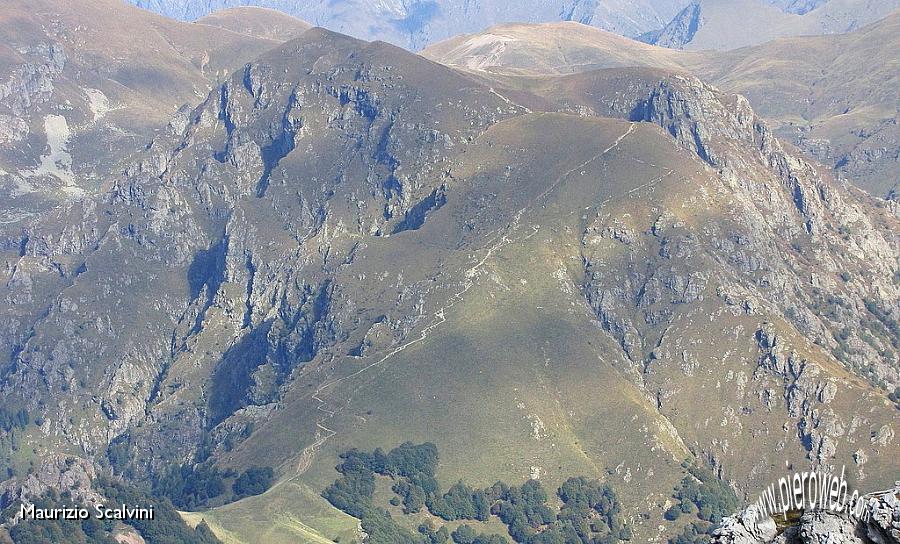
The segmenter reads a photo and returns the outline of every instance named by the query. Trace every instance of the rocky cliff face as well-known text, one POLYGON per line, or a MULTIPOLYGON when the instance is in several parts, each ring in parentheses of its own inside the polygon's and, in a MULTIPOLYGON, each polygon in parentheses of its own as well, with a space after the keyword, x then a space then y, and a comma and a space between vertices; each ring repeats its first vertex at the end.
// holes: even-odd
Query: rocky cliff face
POLYGON ((639 39, 648 43, 674 49, 682 49, 684 45, 692 41, 697 31, 703 23, 701 16, 701 5, 697 3, 691 3, 662 28, 643 34, 639 39))
MULTIPOLYGON (((296 367, 313 359, 321 348, 347 336, 346 328, 358 320, 352 300, 343 301, 345 286, 334 284, 333 272, 352 263, 359 236, 384 236, 412 227, 440 201, 434 196, 447 178, 447 156, 494 122, 522 110, 477 87, 464 99, 424 85, 434 64, 408 56, 413 66, 393 65, 391 47, 377 44, 358 51, 358 43, 324 31, 314 31, 309 39, 273 53, 271 59, 304 58, 293 75, 275 78, 270 60, 249 64, 216 90, 184 121, 174 123, 101 199, 72 203, 53 220, 24 234, 8 283, 9 303, 48 308, 37 320, 8 321, 9 345, 21 345, 6 368, 9 391, 30 392, 20 398, 38 411, 36 390, 56 400, 47 409, 45 436, 77 444, 87 454, 101 453, 109 441, 149 416, 149 402, 160 403, 171 392, 185 387, 200 399, 209 394, 204 405, 178 408, 190 437, 171 435, 187 457, 201 433, 247 405, 268 405, 280 396, 279 388, 296 367), (205 385, 168 376, 171 367, 197 364, 192 346, 208 338, 220 346, 224 340, 223 363, 210 367, 212 392, 203 393, 205 385), (119 300, 134 287, 154 296, 113 320, 119 300), (420 103, 449 103, 462 101, 426 125, 420 103), (60 270, 59 281, 48 290, 34 288, 46 270, 60 270), (314 162, 281 162, 296 149, 302 149, 314 162), (257 207, 263 202, 277 211, 260 223, 257 207), (86 406, 82 422, 66 415, 73 405, 86 406), (119 261, 134 272, 110 275, 110 263, 119 261), (88 329, 72 329, 76 314, 92 321, 88 329), (97 360, 90 374, 82 373, 81 362, 97 360), (135 262, 148 273, 144 281, 136 279, 135 262), (51 303, 55 288, 72 293, 51 303), (94 280, 105 286, 99 293, 90 286, 94 280), (264 240, 279 231, 277 244, 264 240), (343 61, 352 52, 359 60, 343 61), (315 72, 300 72, 315 64, 315 72)), ((463 77, 444 75, 446 89, 472 84, 463 77)), ((170 413, 159 424, 170 425, 170 413)))
MULTIPOLYGON (((709 348, 703 348, 709 325, 694 324, 691 307, 706 307, 713 320, 769 315, 792 324, 787 336, 779 323, 758 323, 753 334, 758 342, 758 363, 752 371, 734 371, 734 399, 745 399, 725 413, 721 425, 742 427, 759 410, 769 412, 780 405, 794 421, 783 428, 803 444, 811 463, 828 463, 840 443, 859 444, 864 435, 854 436, 856 416, 841 416, 834 402, 837 384, 808 348, 811 343, 844 365, 849 372, 860 374, 892 390, 897 379, 896 329, 880 308, 895 316, 897 295, 893 271, 861 281, 852 270, 863 270, 870 255, 880 255, 889 270, 896 254, 896 240, 888 231, 894 213, 888 204, 885 215, 875 220, 861 211, 867 204, 835 189, 822 170, 787 153, 741 97, 726 97, 696 79, 671 77, 649 87, 647 98, 633 105, 595 90, 590 93, 593 110, 658 124, 680 144, 715 169, 722 186, 702 196, 707 210, 723 205, 729 210, 726 222, 685 216, 680 200, 663 197, 651 211, 637 206, 630 212, 641 219, 600 216, 586 230, 584 240, 586 295, 604 327, 618 340, 632 366, 630 370, 656 400, 661 411, 677 421, 690 387, 672 385, 671 370, 691 376, 708 366, 709 348), (821 248, 846 245, 846 232, 861 228, 867 233, 855 248, 827 255, 821 248), (715 203, 723 192, 730 195, 726 203, 715 203)), ((714 459, 730 456, 727 436, 707 453, 714 459)), ((728 354, 745 349, 738 344, 727 348, 719 338, 716 352, 728 354)), ((895 440, 889 427, 879 431, 888 442, 895 440)), ((713 386, 731 388, 717 379, 713 386)))
POLYGON ((28 218, 67 201, 97 192, 106 177, 121 167, 121 162, 148 141, 156 131, 185 103, 195 103, 230 70, 280 42, 231 32, 211 26, 180 23, 114 1, 102 0, 78 0, 68 3, 11 1, 4 4, 0 25, 4 38, 0 59, 7 69, 0 81, 0 223, 4 229, 17 228, 28 218), (134 44, 133 35, 147 35, 146 43, 134 44), (156 34, 147 33, 146 28, 157 28, 156 34))

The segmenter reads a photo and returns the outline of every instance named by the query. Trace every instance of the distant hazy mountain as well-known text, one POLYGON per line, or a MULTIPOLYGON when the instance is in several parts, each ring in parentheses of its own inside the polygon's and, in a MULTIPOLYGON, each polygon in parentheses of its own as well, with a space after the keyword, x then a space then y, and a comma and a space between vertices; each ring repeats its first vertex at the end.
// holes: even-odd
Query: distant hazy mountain
POLYGON ((671 48, 700 50, 705 49, 728 50, 762 43, 781 37, 845 33, 859 28, 884 17, 900 6, 900 0, 768 0, 694 0, 663 28, 639 37, 644 42, 671 48))
POLYGON ((569 20, 579 22, 628 36, 634 36, 660 28, 673 18, 690 0, 526 0, 515 2, 503 0, 424 0, 411 1, 383 0, 128 0, 138 6, 178 19, 193 20, 220 9, 241 5, 254 5, 277 9, 317 25, 364 39, 385 41, 411 49, 420 49, 429 44, 463 33, 478 32, 489 26, 505 22, 548 22, 569 20))
POLYGON ((512 22, 533 23, 569 21, 578 22, 629 37, 641 36, 644 41, 667 47, 693 49, 728 49, 761 43, 779 37, 847 32, 881 18, 900 5, 900 0, 694 0, 525 0, 514 2, 503 0, 148 0, 126 0, 140 7, 182 20, 194 20, 216 11, 236 6, 260 6, 275 9, 323 27, 366 40, 381 40, 414 50, 462 34, 479 32, 493 25, 512 22))
POLYGON ((769 0, 769 3, 779 8, 784 12, 802 14, 810 11, 828 2, 828 0, 769 0))

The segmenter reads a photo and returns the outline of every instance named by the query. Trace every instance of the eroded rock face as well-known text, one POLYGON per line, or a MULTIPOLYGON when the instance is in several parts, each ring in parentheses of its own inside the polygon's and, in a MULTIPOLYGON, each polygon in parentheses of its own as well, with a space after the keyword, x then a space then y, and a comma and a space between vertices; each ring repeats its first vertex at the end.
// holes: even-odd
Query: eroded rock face
MULTIPOLYGON (((616 339, 632 366, 627 370, 637 383, 642 383, 661 411, 676 419, 688 408, 682 399, 692 393, 689 384, 675 385, 671 376, 697 377, 722 372, 706 386, 729 391, 717 426, 712 418, 702 420, 703 433, 696 443, 713 442, 709 456, 727 465, 729 442, 739 439, 740 429, 764 440, 771 430, 751 429, 754 414, 784 414, 785 420, 777 425, 803 445, 810 462, 828 464, 843 449, 855 444, 853 458, 859 477, 877 449, 894 442, 892 428, 870 429, 874 434, 858 432, 868 416, 863 410, 852 414, 839 407, 841 386, 801 345, 811 341, 826 349, 850 370, 865 367, 871 379, 892 384, 899 378, 891 333, 878 339, 866 332, 880 330, 881 309, 896 306, 896 287, 890 274, 865 284, 846 268, 852 260, 861 265, 877 254, 887 270, 893 268, 895 240, 881 236, 878 223, 860 219, 860 202, 835 188, 826 172, 786 150, 741 97, 728 97, 696 78, 675 76, 649 86, 647 97, 631 106, 612 93, 592 95, 595 110, 656 124, 716 171, 721 186, 706 188, 702 197, 659 195, 651 214, 636 204, 627 223, 615 215, 600 215, 586 228, 583 239, 585 276, 584 293, 604 329, 616 339), (718 355, 709 356, 705 336, 717 321, 726 319, 752 323, 758 358, 754 369, 723 372, 717 369, 734 353, 748 349, 720 338, 714 342, 718 355), (728 193, 729 222, 708 221, 699 226, 681 211, 687 205, 716 209, 718 196, 728 193), (843 255, 831 254, 823 249, 843 244, 851 224, 868 233, 843 255), (778 313, 791 322, 801 337, 784 335, 783 327, 762 317, 778 313), (697 307, 703 307, 710 317, 694 317, 697 307), (818 263, 808 268, 810 256, 818 263)), ((745 339, 747 334, 735 328, 734 340, 745 339)), ((779 441, 772 446, 780 452, 788 443, 779 441)))
POLYGON ((723 519, 720 531, 723 537, 718 541, 722 544, 754 544, 760 542, 771 542, 777 535, 777 530, 774 522, 770 517, 758 523, 755 521, 758 517, 756 506, 752 505, 737 515, 723 519))
POLYGON ((4 508, 16 501, 30 501, 41 497, 51 490, 70 492, 74 500, 87 504, 95 504, 101 499, 100 495, 92 489, 92 482, 96 477, 96 471, 92 464, 84 460, 69 456, 56 456, 46 459, 30 474, 0 483, 0 508, 4 508))
MULTIPOLYGON (((13 356, 22 365, 11 371, 3 390, 43 391, 54 400, 41 410, 48 415, 40 432, 48 438, 77 444, 86 456, 102 455, 108 443, 141 423, 146 429, 131 438, 136 449, 161 452, 151 463, 188 458, 205 431, 243 430, 245 421, 274 408, 292 372, 361 326, 356 288, 334 279, 368 240, 419 227, 428 214, 445 203, 443 192, 452 156, 491 125, 523 111, 478 85, 458 96, 472 82, 430 62, 381 44, 366 44, 319 29, 286 49, 247 65, 212 92, 194 111, 178 111, 167 129, 116 178, 105 195, 69 204, 53 221, 37 226, 21 243, 19 260, 10 271, 6 303, 42 305, 40 278, 55 269, 62 277, 55 287, 72 292, 50 305, 34 325, 41 331, 13 356), (116 319, 115 301, 153 284, 158 285, 146 305, 116 319), (188 388, 205 402, 172 402, 162 413, 151 407, 170 397, 184 398, 188 388), (212 383, 175 377, 184 365, 198 368, 212 383), (63 415, 80 403, 88 407, 83 420, 75 421, 63 415), (83 334, 72 328, 77 314, 90 321, 83 334), (110 275, 110 261, 128 263, 120 274, 110 275), (176 432, 156 432, 174 420, 181 421, 176 432), (299 59, 286 74, 281 63, 292 55, 299 59), (193 353, 211 341, 208 359, 193 353), (97 288, 81 282, 99 273, 97 288), (434 81, 447 81, 447 88, 427 84, 434 81)), ((398 342, 422 316, 422 285, 409 285, 397 276, 396 315, 381 316, 388 344, 398 342)), ((38 411, 34 394, 20 400, 38 411)), ((16 319, 10 330, 29 326, 16 319)))
POLYGON ((790 527, 776 536, 774 520, 768 517, 756 524, 755 504, 736 515, 724 518, 721 525, 713 534, 712 539, 713 544, 893 544, 900 543, 900 481, 893 489, 866 496, 865 513, 857 519, 844 516, 825 511, 812 511, 803 514, 798 525, 790 527))

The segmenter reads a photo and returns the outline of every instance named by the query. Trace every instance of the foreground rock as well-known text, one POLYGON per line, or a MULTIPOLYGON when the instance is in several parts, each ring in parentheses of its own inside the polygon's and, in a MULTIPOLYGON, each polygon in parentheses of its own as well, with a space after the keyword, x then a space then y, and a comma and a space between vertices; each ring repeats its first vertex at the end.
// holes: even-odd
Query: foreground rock
POLYGON ((724 519, 721 527, 714 532, 712 540, 713 544, 760 544, 767 543, 790 544, 887 544, 900 543, 900 481, 893 489, 870 495, 866 507, 866 513, 858 520, 824 511, 807 512, 801 517, 799 525, 788 528, 780 534, 776 535, 775 523, 770 517, 759 523, 754 523, 755 513, 752 506, 737 514, 724 519))

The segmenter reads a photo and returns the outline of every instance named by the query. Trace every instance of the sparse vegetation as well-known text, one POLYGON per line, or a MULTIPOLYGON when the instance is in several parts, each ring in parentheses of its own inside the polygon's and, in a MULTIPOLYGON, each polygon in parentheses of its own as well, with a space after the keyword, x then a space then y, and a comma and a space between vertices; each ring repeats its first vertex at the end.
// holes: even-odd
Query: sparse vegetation
POLYGON ((668 540, 668 544, 706 544, 710 541, 709 532, 710 527, 705 525, 700 522, 693 522, 690 524, 686 525, 680 533, 668 540))
POLYGON ((889 393, 888 397, 891 401, 895 403, 900 407, 900 386, 896 386, 893 392, 889 393))
POLYGON ((23 409, 12 411, 2 407, 0 407, 0 430, 6 432, 10 432, 14 429, 25 429, 29 422, 29 416, 27 411, 23 409))
MULTIPOLYGON (((723 517, 737 510, 740 504, 732 488, 725 482, 720 479, 710 470, 696 465, 688 465, 689 476, 685 476, 676 488, 674 496, 681 501, 681 505, 687 505, 689 509, 691 502, 697 509, 697 518, 714 524, 720 522, 723 517)), ((682 512, 690 511, 686 510, 682 507, 682 512)))

